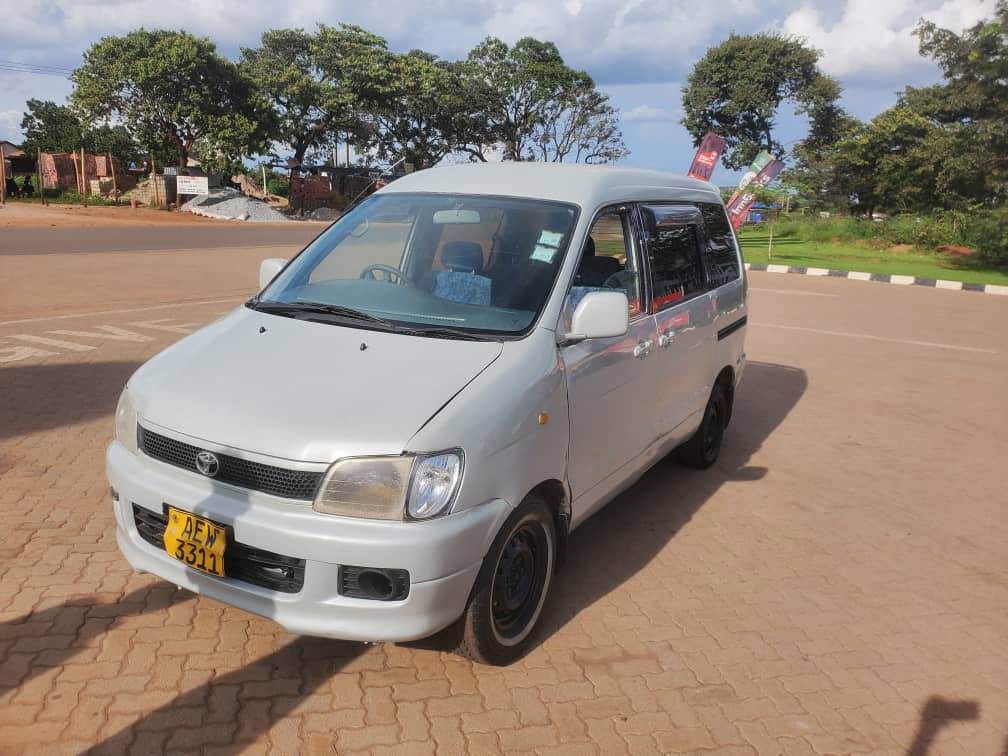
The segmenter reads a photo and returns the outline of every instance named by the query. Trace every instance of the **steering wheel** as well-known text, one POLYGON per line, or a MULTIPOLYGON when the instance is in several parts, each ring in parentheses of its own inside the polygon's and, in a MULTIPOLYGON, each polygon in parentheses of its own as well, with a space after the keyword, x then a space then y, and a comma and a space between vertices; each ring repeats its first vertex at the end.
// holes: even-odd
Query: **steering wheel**
MULTIPOLYGON (((359 278, 362 279, 378 280, 373 273, 376 271, 381 271, 396 278, 398 284, 405 286, 409 283, 402 271, 392 266, 381 264, 370 264, 361 271, 359 278)), ((390 279, 388 282, 393 283, 390 279)))

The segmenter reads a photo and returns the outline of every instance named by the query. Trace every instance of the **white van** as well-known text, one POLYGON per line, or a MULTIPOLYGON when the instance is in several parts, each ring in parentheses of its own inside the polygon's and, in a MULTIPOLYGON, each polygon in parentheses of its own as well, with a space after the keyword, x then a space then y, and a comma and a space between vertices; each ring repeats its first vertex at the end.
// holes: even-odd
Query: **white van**
POLYGON ((119 400, 107 462, 121 551, 135 568, 274 620, 292 632, 347 639, 400 641, 425 637, 461 620, 461 652, 487 663, 508 664, 526 649, 572 530, 674 449, 686 464, 702 468, 715 463, 745 361, 746 281, 739 250, 717 191, 707 183, 657 172, 598 166, 506 163, 444 167, 416 173, 396 181, 345 214, 291 261, 265 260, 260 271, 261 292, 233 312, 154 357, 133 375, 119 400))

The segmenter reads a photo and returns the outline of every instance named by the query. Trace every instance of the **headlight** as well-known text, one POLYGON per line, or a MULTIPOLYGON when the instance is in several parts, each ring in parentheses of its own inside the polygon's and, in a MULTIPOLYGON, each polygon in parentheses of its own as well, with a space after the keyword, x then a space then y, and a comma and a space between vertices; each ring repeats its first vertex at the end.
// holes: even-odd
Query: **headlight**
POLYGON ((448 452, 417 459, 409 494, 407 512, 412 519, 425 519, 436 516, 444 512, 454 496, 461 478, 462 460, 460 452, 448 452))
POLYGON ((328 470, 320 490, 313 503, 315 511, 328 514, 384 520, 427 519, 446 512, 456 493, 462 472, 462 452, 445 452, 426 456, 372 457, 350 458, 337 461, 328 470))
POLYGON ((115 438, 133 453, 137 453, 137 413, 127 386, 122 392, 117 405, 114 420, 115 438))

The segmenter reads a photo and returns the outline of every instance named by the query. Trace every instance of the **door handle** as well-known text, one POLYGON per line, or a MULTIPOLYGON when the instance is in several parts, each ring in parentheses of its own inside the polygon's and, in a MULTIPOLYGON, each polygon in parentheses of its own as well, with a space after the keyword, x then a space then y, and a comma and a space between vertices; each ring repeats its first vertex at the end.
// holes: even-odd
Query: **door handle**
POLYGON ((633 356, 636 358, 645 358, 649 353, 653 343, 650 339, 646 341, 641 341, 633 348, 633 356))
POLYGON ((666 348, 671 345, 674 339, 674 334, 671 332, 664 332, 659 335, 657 342, 659 347, 666 348))

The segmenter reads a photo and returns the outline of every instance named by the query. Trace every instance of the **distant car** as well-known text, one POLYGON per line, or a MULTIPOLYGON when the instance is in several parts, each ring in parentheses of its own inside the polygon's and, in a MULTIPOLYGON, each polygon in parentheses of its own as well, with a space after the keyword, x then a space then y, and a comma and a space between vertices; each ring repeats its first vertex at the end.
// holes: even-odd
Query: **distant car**
POLYGON ((276 620, 291 632, 348 639, 398 641, 423 638, 461 620, 461 652, 484 662, 506 665, 526 650, 570 532, 671 451, 698 469, 715 464, 745 361, 746 281, 739 249, 717 191, 707 183, 655 172, 608 167, 506 164, 438 168, 400 177, 339 219, 292 260, 265 260, 260 269, 261 292, 235 311, 162 352, 133 374, 119 401, 107 460, 120 548, 132 565, 186 588, 276 620))

